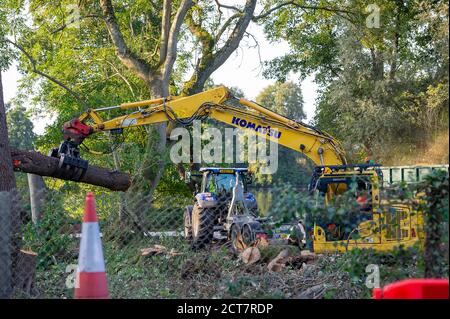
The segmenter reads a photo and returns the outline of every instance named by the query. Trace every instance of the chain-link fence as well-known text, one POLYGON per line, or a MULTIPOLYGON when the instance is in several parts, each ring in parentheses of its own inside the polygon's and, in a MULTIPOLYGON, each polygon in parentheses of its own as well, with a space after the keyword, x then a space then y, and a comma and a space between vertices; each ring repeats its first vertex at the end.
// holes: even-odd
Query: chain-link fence
MULTIPOLYGON (((363 262, 351 254, 344 258, 337 254, 313 254, 305 241, 311 228, 304 213, 311 202, 305 203, 302 191, 285 185, 274 189, 252 192, 231 187, 228 192, 200 192, 195 196, 171 196, 135 191, 125 193, 94 191, 102 241, 110 294, 112 298, 358 298, 364 289, 364 272, 357 273, 360 279, 355 281, 354 269, 349 269, 349 262, 363 262)), ((73 298, 85 197, 88 187, 76 185, 77 191, 48 187, 32 195, 13 192, 0 192, 0 284, 2 297, 25 298, 73 298)), ((419 270, 409 268, 407 276, 421 276, 419 270)), ((443 268, 448 270, 448 253, 443 268)))
MULTIPOLYGON (((255 240, 264 241, 265 237, 257 237, 264 232, 259 227, 249 228, 243 227, 241 236, 236 227, 229 228, 226 222, 233 196, 228 192, 213 198, 198 198, 196 202, 203 201, 203 207, 194 204, 194 197, 182 198, 155 196, 150 201, 136 193, 123 194, 98 192, 95 197, 111 298, 212 298, 235 297, 288 297, 314 286, 316 282, 299 275, 302 264, 296 241, 287 240, 272 250, 265 250, 263 256, 248 256, 245 264, 238 255, 245 247, 256 246, 255 240), (295 259, 288 261, 292 264, 287 272, 269 271, 267 266, 284 249, 289 246, 295 259)), ((81 232, 85 193, 60 192, 47 189, 37 196, 42 200, 39 214, 32 213, 28 198, 19 198, 20 205, 10 211, 19 209, 21 213, 20 220, 20 240, 16 246, 6 240, 8 236, 7 224, 2 222, 3 234, 1 247, 11 247, 8 251, 2 251, 2 261, 10 260, 14 263, 13 267, 5 262, 1 263, 2 278, 10 277, 6 270, 11 269, 14 275, 8 285, 13 288, 12 296, 16 298, 72 298, 81 232), (21 255, 18 259, 11 254, 18 249, 21 255)), ((256 216, 254 198, 245 193, 247 205, 237 202, 232 215, 237 216, 233 224, 258 224, 258 220, 266 216, 256 216)), ((1 201, 3 210, 10 206, 12 194, 2 193, 1 201)), ((11 238, 12 228, 9 232, 11 238)))

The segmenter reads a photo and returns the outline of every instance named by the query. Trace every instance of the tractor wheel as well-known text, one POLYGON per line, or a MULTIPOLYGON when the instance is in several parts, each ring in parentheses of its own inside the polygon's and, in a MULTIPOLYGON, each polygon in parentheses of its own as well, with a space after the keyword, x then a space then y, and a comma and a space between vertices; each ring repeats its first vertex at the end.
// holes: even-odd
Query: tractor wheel
POLYGON ((249 225, 244 225, 241 232, 242 234, 242 239, 244 243, 247 247, 251 246, 254 242, 256 238, 255 239, 255 235, 253 231, 249 225))
POLYGON ((185 240, 189 242, 189 244, 192 240, 192 212, 193 206, 187 206, 185 209, 183 218, 184 222, 184 231, 183 233, 185 240))
POLYGON ((192 216, 191 220, 192 226, 192 240, 191 245, 193 249, 201 249, 210 244, 213 238, 214 230, 214 221, 215 217, 213 211, 205 208, 201 208, 198 204, 195 204, 192 211, 192 216))

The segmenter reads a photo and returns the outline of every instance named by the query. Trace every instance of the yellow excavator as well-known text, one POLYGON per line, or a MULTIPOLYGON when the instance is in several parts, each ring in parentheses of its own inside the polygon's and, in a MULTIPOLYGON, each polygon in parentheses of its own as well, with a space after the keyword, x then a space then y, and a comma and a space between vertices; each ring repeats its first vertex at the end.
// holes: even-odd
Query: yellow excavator
POLYGON ((315 165, 314 171, 310 184, 310 190, 320 200, 331 203, 335 197, 354 188, 352 183, 357 183, 355 198, 361 205, 361 218, 356 217, 356 223, 350 232, 344 230, 344 226, 313 220, 311 232, 313 250, 318 253, 344 251, 356 248, 370 248, 381 251, 388 251, 399 246, 412 246, 423 238, 423 218, 421 213, 413 211, 411 206, 400 203, 387 202, 381 198, 382 176, 380 165, 368 163, 348 165, 342 146, 332 136, 309 125, 289 119, 249 100, 234 97, 226 87, 219 87, 190 96, 172 96, 88 110, 76 118, 63 125, 64 140, 59 148, 53 149, 50 155, 60 159, 60 169, 74 179, 80 178, 87 169, 88 162, 80 158, 79 146, 85 138, 97 132, 106 131, 120 131, 126 128, 165 122, 186 126, 192 124, 194 120, 211 118, 242 130, 248 131, 301 153, 310 159, 315 165), (131 112, 111 119, 102 119, 101 112, 118 109, 131 112))

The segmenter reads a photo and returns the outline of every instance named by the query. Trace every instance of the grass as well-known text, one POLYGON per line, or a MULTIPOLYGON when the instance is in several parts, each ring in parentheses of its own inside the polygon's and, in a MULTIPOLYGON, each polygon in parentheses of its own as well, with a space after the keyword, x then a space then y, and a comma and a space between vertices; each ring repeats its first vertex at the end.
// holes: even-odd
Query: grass
MULTIPOLYGON (((263 261, 249 266, 244 264, 225 247, 215 246, 208 250, 193 252, 182 239, 170 237, 157 239, 143 238, 136 238, 123 246, 116 242, 104 242, 104 251, 110 294, 112 298, 274 298, 299 298, 305 295, 315 298, 306 292, 322 285, 324 290, 319 298, 345 299, 370 298, 372 290, 365 286, 365 266, 373 263, 380 266, 381 286, 407 277, 422 277, 423 273, 417 258, 415 251, 397 252, 390 254, 382 254, 371 251, 352 251, 344 254, 320 256, 316 261, 302 266, 296 265, 288 265, 279 272, 268 272, 267 262, 263 261), (173 256, 165 253, 155 255, 141 256, 140 249, 150 247, 155 244, 164 245, 169 252, 173 248, 178 254, 173 256)), ((68 264, 76 263, 76 258, 38 270, 34 297, 45 298, 73 298, 73 289, 66 288, 66 281, 69 274, 65 271, 68 264)))
POLYGON ((427 142, 425 146, 418 146, 410 147, 412 146, 399 145, 395 148, 393 148, 383 157, 382 164, 386 166, 403 165, 427 165, 448 164, 449 160, 449 131, 443 131, 431 140, 427 142))
MULTIPOLYGON (((188 246, 179 238, 163 238, 157 241, 146 238, 130 242, 124 247, 120 247, 114 242, 104 243, 104 252, 110 293, 112 298, 293 298, 301 291, 323 279, 318 274, 319 270, 316 266, 310 275, 304 276, 304 270, 292 267, 287 267, 280 272, 268 272, 266 263, 255 264, 250 266, 245 265, 224 247, 215 247, 207 251, 192 252, 188 246), (181 254, 174 256, 164 254, 149 256, 140 256, 140 249, 150 247, 156 243, 166 246, 168 250, 174 249, 181 254)), ((69 274, 65 271, 67 266, 77 260, 71 260, 39 270, 37 274, 35 296, 41 298, 73 298, 73 289, 66 288, 66 281, 69 274)))
MULTIPOLYGON (((340 298, 345 299, 370 298, 371 290, 364 285, 367 277, 366 266, 370 264, 379 265, 381 286, 400 279, 414 277, 423 277, 423 267, 421 263, 421 253, 419 249, 400 250, 389 253, 379 253, 369 250, 353 250, 345 254, 325 255, 308 264, 296 263, 287 264, 280 272, 269 272, 267 265, 279 251, 266 256, 255 264, 247 265, 231 253, 227 246, 216 244, 205 250, 192 251, 182 237, 146 237, 114 220, 108 222, 101 222, 102 240, 111 298, 340 298), (165 252, 155 255, 141 256, 141 249, 152 247, 157 244, 166 247, 165 252)), ((48 219, 36 232, 29 228, 26 237, 31 248, 39 253, 40 262, 36 275, 36 285, 31 297, 48 298, 73 298, 73 288, 67 288, 66 284, 71 276, 66 267, 77 264, 78 239, 68 236, 72 228, 61 228, 61 215, 46 215, 48 219), (46 234, 49 236, 36 236, 36 234, 46 234)), ((266 253, 277 247, 272 247, 263 252, 266 253)), ((173 209, 174 212, 182 211, 173 209)))

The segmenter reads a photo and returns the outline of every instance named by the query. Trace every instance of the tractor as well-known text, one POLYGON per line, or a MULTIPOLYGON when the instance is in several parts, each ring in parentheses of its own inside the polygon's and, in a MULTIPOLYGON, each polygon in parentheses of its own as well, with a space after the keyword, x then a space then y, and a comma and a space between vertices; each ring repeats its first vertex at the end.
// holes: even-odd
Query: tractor
POLYGON ((263 238, 271 243, 278 242, 289 242, 301 247, 305 246, 306 234, 302 223, 296 222, 275 227, 273 222, 266 217, 259 216, 256 199, 253 194, 248 191, 248 185, 252 183, 252 176, 247 168, 200 168, 201 174, 187 174, 186 181, 190 182, 197 177, 197 185, 201 185, 195 194, 194 204, 186 207, 184 213, 184 236, 193 249, 204 248, 214 240, 228 240, 234 253, 238 253, 240 249, 251 245, 259 238, 263 238), (273 228, 272 234, 269 239, 267 228, 273 228))
POLYGON ((187 182, 193 181, 197 185, 193 204, 186 207, 184 213, 184 237, 191 244, 192 248, 197 249, 203 248, 212 242, 214 238, 221 239, 229 239, 234 244, 239 233, 244 243, 249 244, 253 242, 257 236, 264 236, 265 234, 261 225, 261 220, 258 216, 258 209, 256 200, 253 194, 248 191, 248 185, 252 183, 252 177, 247 168, 218 168, 206 167, 199 170, 201 174, 192 174, 188 172, 186 178, 187 182))

